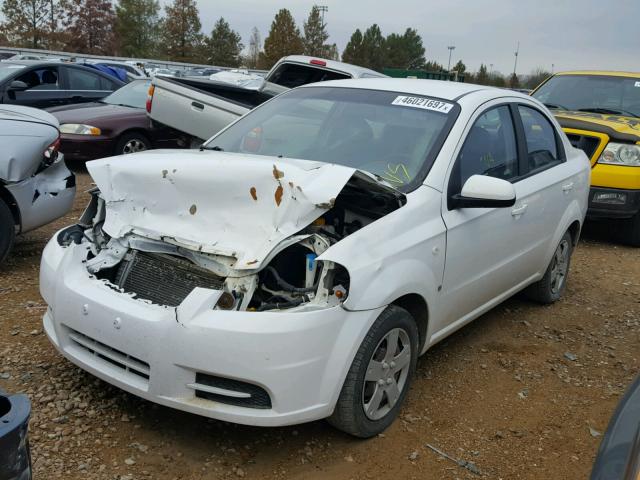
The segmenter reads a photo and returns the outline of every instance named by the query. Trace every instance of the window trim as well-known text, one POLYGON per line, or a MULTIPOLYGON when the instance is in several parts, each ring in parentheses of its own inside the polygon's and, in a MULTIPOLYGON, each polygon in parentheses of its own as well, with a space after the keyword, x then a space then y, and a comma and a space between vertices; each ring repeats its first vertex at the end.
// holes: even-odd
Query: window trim
MULTIPOLYGON (((519 134, 516 119, 514 115, 514 102, 510 101, 506 101, 501 103, 495 104, 483 110, 475 116, 472 122, 461 146, 457 153, 452 167, 449 173, 446 192, 447 192, 447 210, 450 211, 456 209, 454 195, 461 193, 463 185, 460 185, 458 191, 453 191, 452 185, 455 180, 453 180, 458 164, 460 160, 460 156, 465 147, 471 131, 481 116, 490 111, 498 108, 507 107, 508 109, 512 124, 516 146, 517 161, 516 163, 518 171, 516 176, 507 181, 514 184, 524 178, 521 171, 522 159, 522 138, 519 134)), ((524 148, 526 152, 526 142, 524 148)), ((519 128, 523 128, 521 124, 519 128)))
POLYGON ((523 173, 518 180, 526 179, 566 162, 567 161, 566 152, 561 138, 554 122, 550 119, 548 115, 535 106, 527 103, 519 102, 512 102, 512 113, 515 114, 515 121, 518 125, 519 134, 519 143, 522 144, 522 152, 518 152, 522 155, 521 164, 523 173), (529 170, 528 157, 528 152, 526 138, 526 133, 524 129, 524 124, 521 117, 519 109, 520 106, 528 108, 537 112, 548 122, 553 131, 554 135, 558 158, 556 161, 534 170, 529 170))

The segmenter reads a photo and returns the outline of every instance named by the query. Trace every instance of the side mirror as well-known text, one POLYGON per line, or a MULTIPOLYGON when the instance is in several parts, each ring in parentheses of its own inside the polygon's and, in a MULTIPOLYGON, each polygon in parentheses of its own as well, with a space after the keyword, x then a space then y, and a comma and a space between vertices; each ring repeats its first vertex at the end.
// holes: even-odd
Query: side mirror
POLYGON ((9 90, 12 91, 23 91, 28 89, 29 87, 25 82, 17 80, 13 80, 9 86, 9 90))
POLYGON ((492 208, 509 207, 514 205, 516 200, 515 189, 511 183, 502 179, 481 175, 473 175, 463 185, 461 193, 453 196, 450 203, 453 209, 460 208, 492 208))

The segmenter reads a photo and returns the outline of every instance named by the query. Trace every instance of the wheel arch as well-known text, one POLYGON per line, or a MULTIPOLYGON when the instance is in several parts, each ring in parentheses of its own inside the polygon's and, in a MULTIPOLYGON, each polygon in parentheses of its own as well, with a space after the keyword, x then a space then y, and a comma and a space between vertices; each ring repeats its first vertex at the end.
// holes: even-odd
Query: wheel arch
POLYGON ((428 304, 422 295, 415 293, 409 293, 411 294, 406 294, 394 300, 389 304, 403 308, 412 316, 418 328, 419 336, 419 352, 422 352, 425 345, 428 328, 429 315, 428 304))
POLYGON ((571 235, 572 239, 572 243, 574 247, 577 246, 580 237, 581 229, 581 225, 579 221, 580 220, 574 220, 569 227, 568 230, 571 235))

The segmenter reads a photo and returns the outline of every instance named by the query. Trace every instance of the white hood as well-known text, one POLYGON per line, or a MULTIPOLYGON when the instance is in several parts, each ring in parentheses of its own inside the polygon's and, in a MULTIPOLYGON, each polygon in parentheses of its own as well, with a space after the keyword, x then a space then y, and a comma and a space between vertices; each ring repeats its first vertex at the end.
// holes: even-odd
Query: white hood
POLYGON ((263 260, 277 244, 304 228, 332 207, 336 197, 356 171, 352 168, 318 162, 208 151, 155 150, 138 154, 103 159, 87 163, 87 168, 100 190, 107 207, 103 230, 112 237, 119 238, 131 233, 187 247, 194 250, 237 258, 234 269, 259 269, 263 260))

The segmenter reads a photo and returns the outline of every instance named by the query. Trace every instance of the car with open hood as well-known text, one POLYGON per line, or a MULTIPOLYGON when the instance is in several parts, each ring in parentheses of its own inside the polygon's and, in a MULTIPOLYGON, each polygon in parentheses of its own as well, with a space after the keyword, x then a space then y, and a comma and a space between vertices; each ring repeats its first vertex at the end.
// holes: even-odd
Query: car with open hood
POLYGON ((58 232, 43 251, 40 274, 41 294, 49 306, 42 322, 50 341, 67 359, 106 381, 154 402, 213 418, 258 426, 286 425, 326 418, 339 429, 360 437, 374 436, 391 424, 407 394, 419 354, 521 289, 544 304, 558 300, 566 287, 569 263, 586 211, 590 169, 585 153, 572 147, 546 107, 528 96, 500 89, 447 82, 395 79, 359 79, 327 82, 293 89, 257 107, 206 142, 200 150, 160 150, 88 162, 87 167, 97 186, 80 221, 58 232))
POLYGON ((16 235, 28 232, 46 224, 64 215, 71 209, 75 194, 75 176, 66 167, 63 154, 59 152, 59 125, 56 119, 48 113, 34 108, 12 105, 0 105, 0 264, 7 257, 13 245, 16 235))
POLYGON ((557 73, 545 81, 532 93, 533 97, 544 103, 551 109, 573 145, 584 150, 590 160, 592 168, 592 181, 589 202, 588 217, 594 219, 619 219, 624 223, 624 239, 633 246, 640 246, 640 73, 601 71, 576 71, 557 73))

